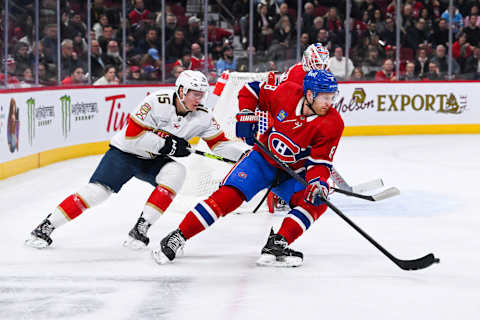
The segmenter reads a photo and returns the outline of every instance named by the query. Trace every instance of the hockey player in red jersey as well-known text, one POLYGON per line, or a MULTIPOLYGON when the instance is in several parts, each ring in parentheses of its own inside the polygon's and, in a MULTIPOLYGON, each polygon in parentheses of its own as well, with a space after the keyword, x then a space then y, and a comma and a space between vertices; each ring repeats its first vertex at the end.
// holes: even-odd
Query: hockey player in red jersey
MULTIPOLYGON (((251 82, 239 92, 239 107, 240 111, 237 115, 236 135, 252 146, 258 129, 257 118, 254 111, 258 104, 263 111, 269 111, 274 118, 272 127, 260 137, 260 141, 281 160, 305 178, 308 183, 306 188, 294 179, 286 175, 281 176, 282 182, 275 188, 275 192, 290 203, 292 208, 284 219, 277 233, 272 230, 257 262, 260 265, 273 266, 300 266, 303 262, 303 254, 287 247, 305 232, 325 211, 327 207, 322 201, 322 197, 327 197, 329 192, 328 180, 334 155, 344 128, 343 121, 337 111, 331 107, 338 89, 336 79, 330 72, 323 70, 314 70, 307 73, 303 82, 303 88, 293 82, 288 81, 277 87, 265 83, 251 82)), ((256 144, 252 150, 237 163, 225 178, 221 187, 207 199, 197 204, 193 210, 189 211, 177 229, 161 240, 159 248, 152 251, 152 256, 157 263, 161 264, 174 260, 177 252, 188 240, 240 206, 242 202, 251 200, 253 196, 270 185, 283 171, 256 144)))
POLYGON ((51 236, 52 231, 67 222, 76 218, 87 209, 101 203, 113 193, 118 193, 124 184, 134 177, 149 183, 155 188, 149 197, 137 222, 129 233, 129 238, 123 244, 133 249, 141 249, 148 245, 147 231, 169 206, 184 183, 186 172, 184 165, 174 160, 175 157, 189 156, 191 152, 188 140, 196 136, 201 137, 214 152, 225 158, 239 159, 245 149, 239 144, 227 139, 212 114, 204 105, 209 85, 206 78, 201 72, 188 70, 180 74, 176 80, 176 91, 161 89, 144 98, 129 116, 128 125, 111 139, 110 148, 103 157, 87 185, 65 199, 32 232, 26 243, 30 247, 41 248, 48 247, 52 242, 51 236))

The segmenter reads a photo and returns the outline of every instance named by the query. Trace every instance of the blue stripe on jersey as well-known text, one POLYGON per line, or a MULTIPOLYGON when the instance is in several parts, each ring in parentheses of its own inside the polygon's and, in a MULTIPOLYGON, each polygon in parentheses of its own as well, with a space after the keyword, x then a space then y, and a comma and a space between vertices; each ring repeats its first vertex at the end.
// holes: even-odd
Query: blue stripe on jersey
POLYGON ((205 221, 209 226, 213 224, 214 223, 214 219, 206 209, 200 204, 200 203, 196 205, 195 210, 202 216, 205 221))
POLYGON ((309 168, 307 167, 314 165, 322 165, 326 167, 330 170, 333 168, 332 164, 327 162, 322 162, 322 160, 319 160, 319 162, 314 162, 308 159, 305 164, 305 167, 309 168))
POLYGON ((296 209, 292 209, 289 213, 295 216, 304 224, 306 230, 307 229, 309 228, 311 224, 309 219, 300 211, 296 209))
POLYGON ((248 85, 249 89, 255 93, 257 98, 258 98, 260 90, 260 82, 258 81, 252 81, 254 82, 250 82, 246 85, 248 85))

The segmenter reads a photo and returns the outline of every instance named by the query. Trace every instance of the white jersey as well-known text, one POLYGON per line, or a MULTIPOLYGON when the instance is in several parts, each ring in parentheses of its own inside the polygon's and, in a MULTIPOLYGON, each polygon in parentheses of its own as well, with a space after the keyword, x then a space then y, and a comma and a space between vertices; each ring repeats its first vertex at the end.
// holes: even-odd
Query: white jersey
POLYGON ((146 97, 134 110, 129 116, 128 125, 111 138, 111 145, 125 152, 137 155, 142 158, 150 159, 154 158, 159 154, 158 152, 164 145, 164 138, 171 134, 187 140, 197 136, 205 140, 209 147, 222 157, 229 158, 235 160, 239 159, 244 150, 240 144, 229 140, 225 136, 219 125, 214 118, 212 113, 204 106, 199 106, 196 111, 190 112, 183 116, 177 115, 175 104, 176 93, 161 89, 146 97))

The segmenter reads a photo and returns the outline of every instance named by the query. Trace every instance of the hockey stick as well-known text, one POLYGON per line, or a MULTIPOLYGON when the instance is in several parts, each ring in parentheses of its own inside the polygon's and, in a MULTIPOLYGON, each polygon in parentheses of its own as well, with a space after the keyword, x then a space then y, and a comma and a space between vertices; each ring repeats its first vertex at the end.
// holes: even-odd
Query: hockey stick
POLYGON ((344 190, 356 193, 363 193, 371 190, 380 188, 384 186, 382 179, 376 179, 359 184, 358 185, 350 186, 346 181, 334 167, 332 167, 331 174, 332 179, 338 187, 344 190))
MULTIPOLYGON (((440 263, 439 259, 435 257, 433 253, 428 254, 420 258, 412 260, 402 260, 395 257, 347 217, 327 199, 323 198, 322 201, 324 201, 326 205, 338 215, 346 222, 364 237, 380 251, 399 267, 404 270, 417 270, 426 268, 435 263, 440 263)), ((291 176, 306 187, 309 184, 299 175, 279 159, 256 138, 254 138, 257 146, 291 176)))
POLYGON ((205 152, 198 150, 195 149, 193 152, 196 154, 201 155, 206 157, 228 163, 235 164, 237 161, 229 159, 213 154, 205 152))
MULTIPOLYGON (((397 188, 393 187, 376 194, 372 195, 365 195, 342 189, 334 187, 331 188, 339 193, 350 196, 370 201, 379 201, 399 194, 401 192, 397 188)), ((196 154, 204 156, 208 158, 217 160, 228 163, 235 164, 237 161, 225 158, 220 156, 195 149, 193 152, 196 154)), ((255 209, 254 214, 265 200, 266 197, 265 195, 257 206, 256 211, 255 209)))

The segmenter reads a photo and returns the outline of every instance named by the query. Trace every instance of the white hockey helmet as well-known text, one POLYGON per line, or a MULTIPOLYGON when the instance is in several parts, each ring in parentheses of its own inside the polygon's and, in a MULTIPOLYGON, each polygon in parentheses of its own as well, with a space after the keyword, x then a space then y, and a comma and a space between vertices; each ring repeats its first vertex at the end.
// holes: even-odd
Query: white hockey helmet
POLYGON ((189 90, 194 90, 203 92, 207 94, 209 87, 208 82, 206 76, 202 72, 198 71, 189 70, 185 70, 179 75, 175 82, 177 94, 179 92, 179 88, 182 87, 184 88, 183 91, 185 95, 189 90))
POLYGON ((326 69, 328 65, 329 53, 328 49, 319 43, 316 43, 311 45, 304 51, 302 59, 302 63, 304 71, 319 70, 326 69))
POLYGON ((201 103, 204 105, 206 104, 207 97, 209 86, 206 76, 202 72, 198 71, 189 70, 185 70, 179 75, 175 83, 177 95, 179 96, 180 102, 184 109, 191 110, 185 106, 184 102, 184 98, 188 91, 191 90, 199 91, 204 93, 201 103), (181 99, 179 92, 180 87, 183 87, 183 96, 181 99))

